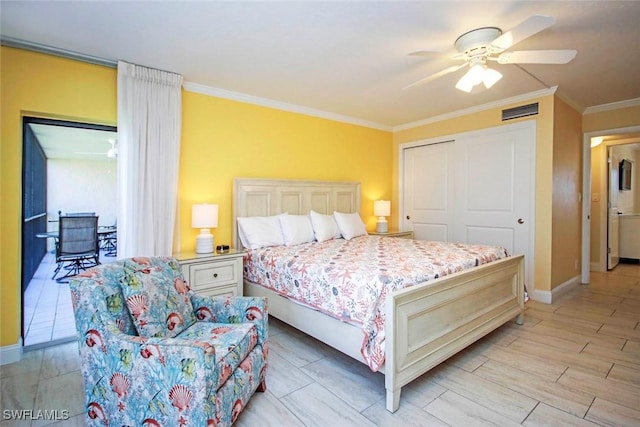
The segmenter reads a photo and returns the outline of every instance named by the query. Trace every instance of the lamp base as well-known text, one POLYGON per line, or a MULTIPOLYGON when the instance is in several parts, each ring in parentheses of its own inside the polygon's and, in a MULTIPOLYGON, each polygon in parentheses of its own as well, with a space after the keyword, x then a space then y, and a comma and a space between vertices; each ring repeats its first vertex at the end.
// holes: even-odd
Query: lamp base
POLYGON ((202 254, 213 253, 214 249, 214 235, 210 234, 209 229, 201 229, 201 233, 197 235, 196 240, 196 248, 195 252, 198 254, 202 254))
POLYGON ((387 220, 383 217, 380 217, 378 220, 376 230, 377 233, 387 233, 388 231, 388 224, 387 220))

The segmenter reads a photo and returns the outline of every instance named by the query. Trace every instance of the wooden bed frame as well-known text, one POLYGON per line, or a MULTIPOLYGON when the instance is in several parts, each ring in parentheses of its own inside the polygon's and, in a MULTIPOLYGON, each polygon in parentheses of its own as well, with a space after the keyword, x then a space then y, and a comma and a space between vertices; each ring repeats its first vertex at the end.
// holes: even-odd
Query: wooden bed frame
MULTIPOLYGON (((385 365, 379 370, 385 374, 386 409, 392 413, 398 409, 402 387, 440 363, 515 317, 517 324, 522 324, 524 309, 524 255, 517 255, 394 292, 386 300, 386 320, 385 365)), ((360 184, 355 182, 311 181, 243 178, 236 178, 234 182, 233 236, 236 248, 243 248, 237 233, 237 217, 274 215, 285 212, 292 214, 306 214, 311 210, 329 215, 334 212, 360 212, 360 184)), ((244 279, 244 295, 268 297, 269 314, 350 356, 364 363, 361 348, 364 336, 361 329, 289 300, 270 290, 244 279)))

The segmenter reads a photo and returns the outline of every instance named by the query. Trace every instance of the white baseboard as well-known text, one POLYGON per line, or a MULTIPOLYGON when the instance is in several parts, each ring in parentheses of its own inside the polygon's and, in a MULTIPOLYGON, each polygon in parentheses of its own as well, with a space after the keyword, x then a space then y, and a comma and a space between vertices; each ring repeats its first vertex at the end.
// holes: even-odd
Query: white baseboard
POLYGON ((21 360, 22 350, 23 349, 22 342, 22 338, 20 338, 17 344, 6 346, 0 347, 0 365, 3 365, 17 362, 21 360))
POLYGON ((537 289, 532 292, 529 292, 529 297, 533 300, 544 303, 549 304, 551 303, 552 296, 550 291, 545 291, 537 290, 537 289))
POLYGON ((580 275, 577 275, 552 289, 551 291, 544 291, 535 289, 532 295, 530 293, 530 296, 533 300, 548 304, 552 303, 563 295, 567 293, 575 288, 580 285, 581 281, 580 275))

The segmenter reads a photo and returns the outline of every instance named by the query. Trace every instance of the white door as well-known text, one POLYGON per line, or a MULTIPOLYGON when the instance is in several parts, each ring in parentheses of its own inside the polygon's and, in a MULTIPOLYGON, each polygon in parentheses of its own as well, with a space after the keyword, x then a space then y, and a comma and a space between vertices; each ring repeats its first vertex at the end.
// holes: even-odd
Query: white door
POLYGON ((454 242, 498 245, 503 246, 512 254, 528 253, 531 220, 530 211, 533 197, 531 159, 532 153, 529 135, 518 128, 503 127, 456 140, 456 200, 454 242))
POLYGON ((612 147, 608 147, 608 154, 608 216, 607 239, 608 243, 607 250, 607 271, 612 269, 619 263, 619 227, 618 204, 618 195, 619 181, 618 170, 614 164, 613 153, 612 147))
POLYGON ((446 141, 437 143, 412 147, 403 150, 404 162, 404 213, 403 230, 413 230, 415 238, 421 240, 444 241, 452 241, 454 230, 453 226, 454 218, 452 207, 454 200, 454 169, 453 165, 454 141, 446 141), (438 183, 438 185, 430 185, 426 183, 438 183))
POLYGON ((446 137, 449 142, 410 146, 403 149, 402 225, 403 230, 413 230, 415 238, 504 246, 511 254, 524 254, 526 279, 531 293, 533 286, 533 242, 534 220, 535 122, 531 121, 446 137))

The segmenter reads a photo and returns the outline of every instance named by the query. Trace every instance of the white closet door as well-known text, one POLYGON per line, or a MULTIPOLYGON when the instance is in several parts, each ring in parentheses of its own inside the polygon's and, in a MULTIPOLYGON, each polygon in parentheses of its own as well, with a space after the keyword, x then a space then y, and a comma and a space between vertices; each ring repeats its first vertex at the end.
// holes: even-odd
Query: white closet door
POLYGON ((404 210, 403 230, 413 230, 415 238, 420 240, 449 241, 453 240, 454 224, 453 206, 454 202, 454 172, 453 161, 454 145, 453 140, 439 143, 412 147, 404 150, 404 210))
POLYGON ((456 141, 456 191, 457 197, 454 240, 458 242, 501 245, 512 253, 528 253, 530 227, 530 204, 533 199, 531 180, 533 175, 530 167, 532 150, 526 130, 506 128, 493 128, 487 132, 462 138, 456 141))
POLYGON ((533 269, 535 149, 535 122, 523 122, 517 124, 496 127, 479 131, 449 136, 446 143, 439 143, 435 140, 403 149, 403 217, 401 223, 403 230, 413 230, 415 238, 429 240, 443 240, 456 242, 498 245, 505 247, 511 254, 524 254, 527 283, 533 283, 533 269))

